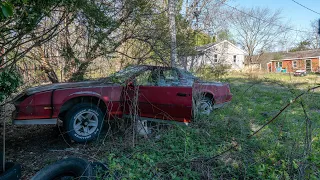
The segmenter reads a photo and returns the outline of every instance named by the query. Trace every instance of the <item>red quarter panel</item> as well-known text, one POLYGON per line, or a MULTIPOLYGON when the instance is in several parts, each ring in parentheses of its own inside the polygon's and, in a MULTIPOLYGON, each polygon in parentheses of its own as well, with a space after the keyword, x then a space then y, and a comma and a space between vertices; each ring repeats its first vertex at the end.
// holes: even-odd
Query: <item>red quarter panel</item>
POLYGON ((208 93, 212 94, 214 98, 215 104, 219 104, 230 101, 232 97, 232 95, 230 92, 230 90, 228 84, 218 83, 195 83, 194 86, 194 90, 193 92, 194 94, 199 93, 208 93))

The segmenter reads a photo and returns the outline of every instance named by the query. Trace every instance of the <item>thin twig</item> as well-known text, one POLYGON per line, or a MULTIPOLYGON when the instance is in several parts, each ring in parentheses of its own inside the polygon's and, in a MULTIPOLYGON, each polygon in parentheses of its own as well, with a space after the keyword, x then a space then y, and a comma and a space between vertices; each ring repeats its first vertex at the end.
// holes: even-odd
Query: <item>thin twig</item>
POLYGON ((314 90, 318 88, 320 88, 320 86, 317 86, 310 88, 305 92, 302 93, 297 96, 285 106, 270 120, 257 130, 252 134, 247 137, 250 138, 255 135, 259 132, 265 127, 272 122, 286 109, 297 100, 302 96, 308 92, 312 90, 314 90))
POLYGON ((6 131, 5 133, 5 116, 4 114, 5 110, 4 108, 6 107, 0 107, 1 114, 3 115, 0 115, 4 117, 2 118, 3 122, 3 155, 2 153, 3 158, 2 162, 3 166, 3 172, 5 172, 5 137, 6 139, 5 135, 6 131))

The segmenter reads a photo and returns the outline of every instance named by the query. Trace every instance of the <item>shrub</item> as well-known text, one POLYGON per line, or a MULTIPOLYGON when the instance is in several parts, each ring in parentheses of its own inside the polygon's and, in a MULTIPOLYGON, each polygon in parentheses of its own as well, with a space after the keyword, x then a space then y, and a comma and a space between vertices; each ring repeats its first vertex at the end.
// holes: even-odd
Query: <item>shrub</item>
POLYGON ((15 70, 5 69, 1 71, 0 72, 0 101, 1 103, 4 99, 17 90, 17 89, 22 83, 22 78, 18 72, 15 70))
POLYGON ((220 79, 222 76, 227 75, 227 74, 231 68, 231 65, 219 64, 213 66, 207 65, 205 66, 198 71, 199 76, 207 80, 218 79, 220 79))

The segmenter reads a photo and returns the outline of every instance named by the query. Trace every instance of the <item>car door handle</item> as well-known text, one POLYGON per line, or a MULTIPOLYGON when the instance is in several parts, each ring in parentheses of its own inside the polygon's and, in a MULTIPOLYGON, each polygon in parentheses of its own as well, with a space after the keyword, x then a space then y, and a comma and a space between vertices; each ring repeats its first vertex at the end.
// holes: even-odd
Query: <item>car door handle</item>
POLYGON ((186 97, 188 95, 185 93, 179 93, 181 92, 177 93, 177 96, 186 97))

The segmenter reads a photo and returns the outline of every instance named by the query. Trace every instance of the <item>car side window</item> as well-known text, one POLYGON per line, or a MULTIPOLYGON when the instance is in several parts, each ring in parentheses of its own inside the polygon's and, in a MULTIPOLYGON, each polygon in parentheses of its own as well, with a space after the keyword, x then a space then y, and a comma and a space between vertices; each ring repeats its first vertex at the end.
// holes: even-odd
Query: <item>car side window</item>
POLYGON ((168 70, 163 70, 163 76, 164 80, 162 82, 164 83, 159 85, 168 86, 178 86, 180 82, 179 81, 179 77, 177 71, 170 69, 168 70))
POLYGON ((170 69, 156 69, 152 71, 150 70, 145 71, 139 75, 135 78, 135 85, 140 86, 180 86, 180 82, 179 77, 177 71, 170 69))
POLYGON ((154 85, 152 77, 152 72, 150 70, 146 70, 148 71, 145 71, 139 75, 135 78, 135 85, 142 86, 150 86, 154 85))

